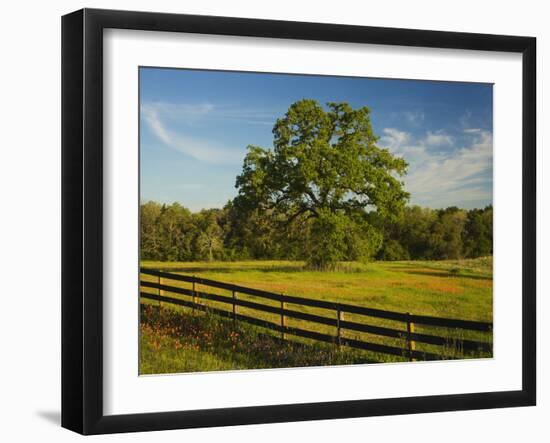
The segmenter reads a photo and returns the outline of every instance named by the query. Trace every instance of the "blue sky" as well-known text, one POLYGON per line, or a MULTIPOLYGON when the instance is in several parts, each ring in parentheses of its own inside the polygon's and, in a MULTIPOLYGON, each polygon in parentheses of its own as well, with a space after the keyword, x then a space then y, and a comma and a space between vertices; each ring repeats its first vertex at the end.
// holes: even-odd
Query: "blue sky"
POLYGON ((410 171, 404 179, 406 190, 411 193, 411 204, 440 208, 454 205, 466 208, 483 207, 492 203, 492 166, 493 158, 492 113, 493 104, 492 85, 484 84, 340 77, 188 70, 156 68, 140 68, 140 121, 141 201, 153 200, 166 203, 177 201, 194 211, 204 208, 220 207, 236 195, 235 178, 240 172, 247 145, 272 146, 272 128, 276 118, 281 117, 292 103, 303 98, 315 99, 323 105, 327 102, 347 102, 354 107, 369 106, 374 132, 381 138, 377 144, 407 159, 410 171))

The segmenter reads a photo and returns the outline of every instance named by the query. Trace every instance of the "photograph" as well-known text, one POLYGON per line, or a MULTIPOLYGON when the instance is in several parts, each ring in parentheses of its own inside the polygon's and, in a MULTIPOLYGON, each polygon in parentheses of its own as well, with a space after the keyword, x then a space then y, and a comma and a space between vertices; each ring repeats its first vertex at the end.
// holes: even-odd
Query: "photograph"
POLYGON ((493 84, 479 83, 139 67, 140 219, 140 318, 139 375, 216 371, 492 358, 493 282, 493 84))

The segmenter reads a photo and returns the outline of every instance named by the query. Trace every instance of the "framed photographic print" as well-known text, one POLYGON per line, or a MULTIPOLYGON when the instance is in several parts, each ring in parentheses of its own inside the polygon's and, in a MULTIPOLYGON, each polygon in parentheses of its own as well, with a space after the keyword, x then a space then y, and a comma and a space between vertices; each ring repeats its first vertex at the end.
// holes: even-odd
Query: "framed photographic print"
POLYGON ((84 434, 93 434, 535 405, 536 394, 535 186, 535 38, 250 19, 84 9, 62 17, 62 157, 63 163, 62 426, 84 434))

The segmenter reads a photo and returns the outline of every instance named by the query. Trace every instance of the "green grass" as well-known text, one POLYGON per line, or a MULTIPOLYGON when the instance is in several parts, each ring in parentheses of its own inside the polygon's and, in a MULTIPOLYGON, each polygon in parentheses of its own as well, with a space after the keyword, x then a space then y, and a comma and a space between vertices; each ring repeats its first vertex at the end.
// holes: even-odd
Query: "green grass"
MULTIPOLYGON (((419 261, 356 263, 342 263, 336 271, 308 271, 301 262, 281 261, 201 262, 141 262, 144 267, 159 268, 173 272, 202 277, 278 293, 331 301, 336 301, 380 309, 441 317, 485 321, 492 321, 492 257, 471 260, 439 261, 419 261)), ((164 363, 167 369, 160 372, 183 372, 195 370, 218 370, 232 368, 268 367, 274 366, 261 366, 262 356, 254 357, 254 361, 236 362, 231 353, 221 353, 222 346, 211 352, 201 348, 194 351, 189 349, 183 363, 177 358, 171 358, 148 347, 147 342, 142 342, 142 372, 149 373, 148 366, 158 367, 156 360, 169 359, 164 363), (189 361, 200 361, 190 366, 197 369, 188 369, 189 361)), ((490 341, 491 335, 468 331, 457 332, 445 329, 416 325, 416 331, 430 334, 490 341)), ((405 330, 406 326, 402 323, 351 314, 346 314, 346 320, 405 330)), ((345 331, 346 337, 403 347, 402 340, 349 331, 345 331)), ((334 335, 334 328, 294 319, 288 319, 289 326, 317 331, 334 335)), ((277 316, 239 307, 240 313, 275 322, 277 316)), ((287 308, 331 317, 334 313, 326 310, 291 305, 287 308)), ((227 296, 231 294, 226 291, 199 286, 195 289, 227 296)), ((441 353, 441 348, 429 345, 417 344, 417 349, 441 353)), ((240 294, 241 298, 277 306, 274 302, 240 294)), ((393 357, 379 355, 373 357, 378 361, 394 361, 393 357)), ((191 287, 188 283, 169 281, 171 286, 191 287)), ((228 305, 212 302, 206 302, 211 306, 227 309, 228 305)), ((296 343, 311 345, 307 340, 296 339, 296 343)), ((142 279, 157 279, 142 274, 142 279)))

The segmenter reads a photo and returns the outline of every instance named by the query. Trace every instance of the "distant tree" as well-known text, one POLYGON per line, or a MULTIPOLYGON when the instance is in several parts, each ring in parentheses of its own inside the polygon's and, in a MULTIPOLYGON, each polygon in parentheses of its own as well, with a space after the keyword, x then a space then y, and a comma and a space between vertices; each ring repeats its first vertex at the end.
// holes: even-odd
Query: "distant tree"
POLYGON ((400 216, 391 221, 387 221, 376 213, 369 214, 369 218, 372 224, 379 227, 384 234, 382 246, 376 257, 381 260, 436 259, 455 259, 463 257, 477 257, 492 254, 492 205, 482 209, 473 209, 468 211, 454 207, 437 210, 416 206, 404 208, 400 216))
POLYGON ((269 214, 263 214, 257 210, 243 211, 234 205, 232 200, 225 206, 226 216, 224 227, 226 233, 225 240, 225 246, 232 258, 251 259, 268 259, 279 258, 280 251, 282 243, 274 230, 273 220, 269 214))
POLYGON ((463 257, 464 248, 462 239, 467 215, 465 211, 455 207, 450 207, 438 211, 438 218, 432 227, 429 241, 431 250, 432 258, 437 259, 458 259, 463 257))
POLYGON ((159 231, 159 223, 161 212, 161 205, 155 202, 150 201, 140 205, 140 255, 142 259, 157 260, 161 259, 161 245, 162 241, 160 232, 159 231))
POLYGON ((377 258, 384 261, 389 261, 410 260, 410 255, 408 250, 398 241, 394 239, 390 238, 384 241, 383 246, 378 253, 377 258))
POLYGON ((367 227, 368 221, 364 211, 376 209, 383 217, 391 218, 400 212, 408 198, 399 177, 405 174, 408 163, 376 145, 378 140, 372 129, 369 110, 366 106, 355 110, 347 103, 329 103, 326 111, 314 100, 305 99, 292 104, 285 116, 277 120, 273 128, 274 140, 274 149, 266 149, 256 146, 249 146, 241 175, 237 176, 236 185, 239 192, 234 205, 247 212, 258 211, 263 214, 269 213, 277 222, 279 232, 286 230, 296 222, 307 223, 309 238, 307 250, 309 264, 322 269, 346 258, 352 243, 355 256, 365 257, 376 250, 375 244, 380 245, 380 236, 376 236, 374 229, 367 227))
POLYGON ((193 236, 193 225, 190 211, 178 203, 174 203, 170 205, 163 205, 159 219, 159 232, 161 236, 161 252, 162 260, 175 261, 187 260, 191 258, 191 244, 193 236))
POLYGON ((493 209, 491 205, 483 209, 473 209, 468 212, 464 228, 463 242, 466 256, 473 257, 492 255, 493 251, 493 209))
POLYGON ((218 217, 220 214, 220 210, 212 209, 210 210, 204 210, 197 214, 195 222, 197 229, 197 234, 195 240, 195 247, 201 257, 206 257, 210 261, 214 261, 215 255, 219 255, 223 250, 223 231, 218 222, 218 217))
POLYGON ((438 217, 437 211, 431 209, 418 206, 411 206, 404 208, 400 215, 392 220, 389 220, 376 214, 370 214, 374 224, 379 225, 384 233, 384 240, 381 250, 377 253, 377 258, 383 260, 395 260, 424 259, 433 257, 430 241, 431 232, 438 217))

